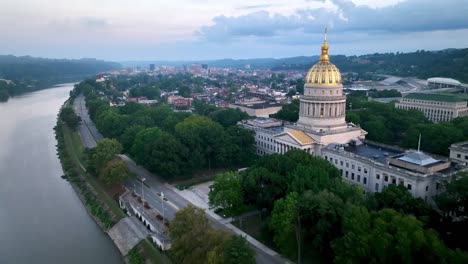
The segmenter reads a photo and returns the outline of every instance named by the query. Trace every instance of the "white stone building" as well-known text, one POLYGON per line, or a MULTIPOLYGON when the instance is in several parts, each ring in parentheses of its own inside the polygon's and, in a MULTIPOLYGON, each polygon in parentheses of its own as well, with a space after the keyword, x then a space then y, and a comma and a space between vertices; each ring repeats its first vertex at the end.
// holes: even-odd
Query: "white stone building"
POLYGON ((346 98, 343 94, 340 71, 329 61, 328 52, 328 45, 325 38, 322 48, 322 53, 319 62, 310 69, 307 75, 304 90, 304 94, 300 99, 299 121, 294 124, 284 124, 280 121, 270 118, 259 118, 239 123, 246 128, 255 131, 255 138, 257 154, 262 155, 277 153, 284 153, 292 149, 299 149, 311 154, 320 156, 334 164, 341 172, 344 180, 350 183, 358 185, 368 192, 379 192, 390 184, 402 184, 416 197, 420 197, 429 202, 441 189, 441 181, 459 170, 446 159, 432 157, 419 151, 407 151, 365 141, 366 131, 351 123, 345 123, 345 112, 346 98))
POLYGON ((450 159, 457 163, 459 163, 463 165, 468 165, 468 141, 464 141, 466 142, 461 142, 453 144, 450 147, 450 159))
POLYGON ((468 116, 468 109, 467 102, 461 99, 454 96, 447 95, 433 94, 424 94, 412 93, 400 99, 400 102, 395 104, 395 108, 409 110, 413 109, 421 111, 426 117, 428 119, 433 122, 446 122, 450 121, 455 118, 460 117, 468 116))

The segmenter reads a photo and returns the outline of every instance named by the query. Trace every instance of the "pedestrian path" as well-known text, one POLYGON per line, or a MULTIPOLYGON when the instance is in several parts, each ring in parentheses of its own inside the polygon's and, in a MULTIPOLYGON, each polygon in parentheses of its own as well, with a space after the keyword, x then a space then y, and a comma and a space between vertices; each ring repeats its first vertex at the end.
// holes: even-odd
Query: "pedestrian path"
MULTIPOLYGON (((272 250, 257 240, 235 226, 230 223, 233 219, 231 218, 226 219, 222 217, 210 210, 210 206, 199 196, 190 189, 180 190, 172 186, 168 185, 172 188, 172 190, 178 194, 197 207, 205 209, 205 213, 223 225, 237 235, 244 237, 250 244, 262 251, 266 254, 276 257, 281 258, 281 256, 276 252, 272 250)), ((284 260, 284 263, 291 263, 286 260, 284 260)))

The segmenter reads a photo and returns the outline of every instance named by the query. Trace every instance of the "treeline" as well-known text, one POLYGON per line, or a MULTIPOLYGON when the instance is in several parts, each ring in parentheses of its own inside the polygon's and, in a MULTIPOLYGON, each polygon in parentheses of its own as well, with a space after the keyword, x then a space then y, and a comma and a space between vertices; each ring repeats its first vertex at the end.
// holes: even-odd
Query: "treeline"
POLYGON ((387 144, 396 145, 407 148, 417 148, 419 136, 421 133, 421 149, 428 152, 447 156, 449 152, 449 146, 454 143, 466 140, 468 140, 468 117, 456 118, 450 122, 434 123, 427 120, 422 112, 415 110, 408 110, 396 109, 392 103, 386 104, 368 101, 366 96, 361 93, 353 93, 347 97, 347 107, 346 120, 359 125, 368 132, 367 139, 387 144))
POLYGON ((273 242, 281 253, 299 263, 312 261, 312 252, 318 252, 327 261, 333 261, 339 263, 399 263, 403 262, 452 263, 466 263, 468 256, 465 252, 448 248, 439 238, 437 233, 428 227, 439 228, 441 222, 446 223, 442 231, 446 234, 448 229, 452 232, 461 227, 448 215, 455 215, 463 219, 464 231, 457 235, 459 239, 455 247, 466 246, 463 241, 467 229, 466 212, 460 209, 464 206, 468 197, 465 184, 468 179, 468 174, 461 175, 449 184, 447 189, 452 191, 438 198, 438 204, 443 214, 440 215, 422 200, 414 198, 403 186, 391 185, 381 193, 365 195, 359 187, 345 183, 341 179, 339 171, 329 162, 298 150, 292 150, 283 155, 274 154, 261 158, 246 171, 242 173, 233 172, 221 174, 216 177, 209 196, 211 206, 218 206, 223 208, 228 215, 236 215, 253 208, 265 211, 270 215, 265 221, 267 232, 271 233, 273 242))
POLYGON ((85 93, 90 116, 103 136, 118 140, 122 145, 124 152, 130 154, 136 162, 144 166, 148 169, 166 178, 172 178, 178 176, 189 175, 197 171, 215 168, 235 167, 248 165, 255 158, 254 138, 252 132, 234 125, 245 116, 238 111, 230 109, 212 109, 205 112, 205 116, 182 112, 174 112, 169 106, 162 104, 151 107, 134 103, 129 103, 121 107, 110 107, 108 101, 99 98, 97 94, 108 88, 106 84, 100 84, 88 81, 77 85, 74 93, 85 93))
POLYGON ((80 165, 74 158, 72 152, 72 146, 66 143, 65 136, 65 130, 68 129, 72 130, 76 129, 79 121, 79 118, 74 114, 73 109, 69 106, 64 106, 60 111, 57 120, 57 125, 54 127, 55 135, 57 142, 57 151, 66 179, 72 184, 85 205, 86 205, 94 217, 98 219, 105 231, 110 228, 119 220, 118 216, 114 215, 96 193, 96 192, 91 185, 87 183, 82 174, 84 173, 80 167, 80 165))
POLYGON ((51 59, 37 58, 28 56, 18 57, 10 55, 2 55, 0 58, 0 79, 10 80, 12 82, 0 81, 0 100, 5 101, 11 96, 46 88, 52 85, 60 83, 76 81, 97 73, 110 70, 119 69, 121 66, 117 63, 91 59, 70 60, 68 59, 51 59))
MULTIPOLYGON (((438 76, 453 78, 466 83, 468 82, 468 49, 448 49, 439 51, 431 51, 419 50, 415 52, 403 53, 379 53, 357 56, 331 55, 331 61, 343 72, 352 72, 360 74, 364 74, 370 72, 381 74, 388 74, 400 76, 415 76, 419 78, 425 79, 438 76)), ((269 66, 274 70, 307 70, 318 61, 312 58, 306 64, 302 58, 298 58, 297 62, 289 60, 287 64, 283 64, 281 60, 272 62, 269 66)))

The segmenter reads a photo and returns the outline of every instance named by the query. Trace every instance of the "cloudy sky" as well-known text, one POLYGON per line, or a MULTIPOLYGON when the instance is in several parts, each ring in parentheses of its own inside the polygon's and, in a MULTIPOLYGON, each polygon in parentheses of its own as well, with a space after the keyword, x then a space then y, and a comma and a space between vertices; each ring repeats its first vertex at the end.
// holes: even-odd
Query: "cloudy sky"
POLYGON ((244 0, 56 0, 0 0, 0 54, 27 55, 57 58, 96 58, 120 61, 125 60, 196 60, 201 59, 283 57, 319 54, 324 28, 328 26, 330 50, 331 54, 364 54, 378 52, 414 51, 419 49, 434 50, 448 48, 468 48, 468 0, 462 0, 244 0))

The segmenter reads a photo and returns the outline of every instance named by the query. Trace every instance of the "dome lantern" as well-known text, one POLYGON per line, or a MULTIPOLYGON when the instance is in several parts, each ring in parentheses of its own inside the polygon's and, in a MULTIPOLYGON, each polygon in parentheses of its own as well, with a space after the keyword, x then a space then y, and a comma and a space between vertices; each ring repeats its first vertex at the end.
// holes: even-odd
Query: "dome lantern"
POLYGON ((306 86, 341 86, 341 75, 337 67, 333 64, 330 61, 328 52, 329 48, 327 41, 327 29, 325 29, 324 41, 321 47, 321 55, 319 60, 308 72, 306 78, 306 86))

